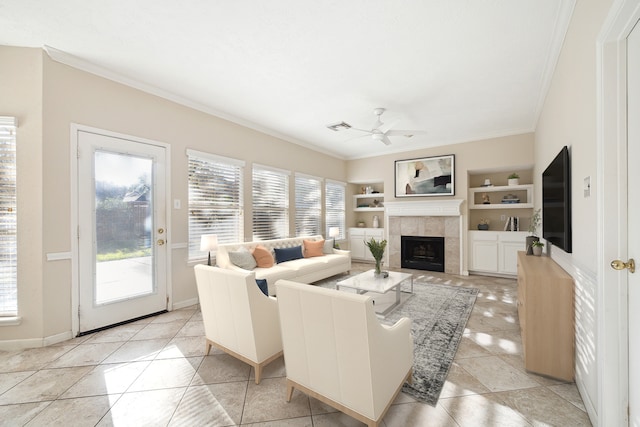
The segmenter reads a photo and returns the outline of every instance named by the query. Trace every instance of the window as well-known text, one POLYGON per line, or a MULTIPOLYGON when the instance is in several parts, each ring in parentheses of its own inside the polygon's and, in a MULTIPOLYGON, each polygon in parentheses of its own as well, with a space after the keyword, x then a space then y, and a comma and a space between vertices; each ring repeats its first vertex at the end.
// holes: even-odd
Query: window
POLYGON ((17 316, 17 225, 16 184, 16 120, 12 117, 0 117, 0 316, 17 316))
POLYGON ((321 179, 300 174, 296 174, 295 179, 295 220, 296 236, 309 236, 321 234, 321 213, 322 209, 321 202, 321 179))
POLYGON ((328 238, 329 233, 328 230, 332 227, 338 227, 340 232, 338 239, 344 239, 346 231, 345 226, 346 222, 345 217, 345 184, 341 182, 327 180, 325 187, 325 213, 326 231, 325 238, 328 238))
POLYGON ((206 234, 216 234, 220 243, 240 242, 244 240, 243 189, 243 176, 244 162, 187 149, 189 173, 188 179, 189 199, 189 261, 200 260, 207 255, 200 250, 200 236, 206 234))
POLYGON ((264 166, 253 165, 253 241, 285 238, 289 236, 289 172, 264 166))

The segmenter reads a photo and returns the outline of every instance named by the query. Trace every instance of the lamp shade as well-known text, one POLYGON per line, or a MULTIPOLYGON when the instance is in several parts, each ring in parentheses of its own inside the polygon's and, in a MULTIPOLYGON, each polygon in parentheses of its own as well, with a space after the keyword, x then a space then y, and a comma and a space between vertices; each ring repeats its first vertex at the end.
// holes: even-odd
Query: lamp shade
POLYGON ((218 241, 217 236, 216 234, 208 234, 206 235, 202 235, 201 237, 200 248, 201 251, 211 252, 216 250, 218 245, 218 241))
POLYGON ((340 235, 340 231, 339 227, 330 227, 329 230, 329 236, 334 238, 339 236, 340 235))

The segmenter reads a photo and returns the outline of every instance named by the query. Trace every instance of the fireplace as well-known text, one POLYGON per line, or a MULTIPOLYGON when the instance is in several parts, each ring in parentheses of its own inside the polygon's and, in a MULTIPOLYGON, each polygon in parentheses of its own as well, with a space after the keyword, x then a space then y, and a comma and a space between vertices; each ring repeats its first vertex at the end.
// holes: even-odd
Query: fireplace
POLYGON ((406 268, 441 272, 445 272, 445 241, 444 237, 406 236, 401 236, 401 267, 406 268))

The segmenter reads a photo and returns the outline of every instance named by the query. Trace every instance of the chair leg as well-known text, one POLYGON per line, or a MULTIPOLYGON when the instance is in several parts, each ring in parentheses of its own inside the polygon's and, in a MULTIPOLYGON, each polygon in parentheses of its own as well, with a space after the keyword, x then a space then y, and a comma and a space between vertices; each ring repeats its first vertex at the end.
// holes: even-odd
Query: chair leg
POLYGON ((206 343, 206 350, 205 355, 209 355, 210 351, 212 347, 212 345, 208 340, 206 343))
POLYGON ((255 374, 255 383, 258 384, 259 384, 261 380, 262 370, 262 365, 259 364, 254 366, 255 374))
POLYGON ((294 389, 293 385, 291 382, 287 381, 286 400, 286 402, 290 402, 291 401, 294 389))

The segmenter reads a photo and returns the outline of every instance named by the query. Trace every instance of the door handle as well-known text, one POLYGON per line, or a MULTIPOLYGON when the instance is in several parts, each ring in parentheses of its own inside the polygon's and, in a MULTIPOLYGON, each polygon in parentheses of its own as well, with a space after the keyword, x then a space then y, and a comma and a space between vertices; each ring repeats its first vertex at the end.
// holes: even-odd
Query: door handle
POLYGON ((161 239, 160 238, 157 242, 158 245, 161 246, 165 244, 165 240, 161 239))
POLYGON ((618 270, 628 269, 630 273, 634 273, 635 271, 635 263, 634 259, 631 258, 626 262, 620 260, 616 260, 612 261, 610 265, 613 269, 618 270))

